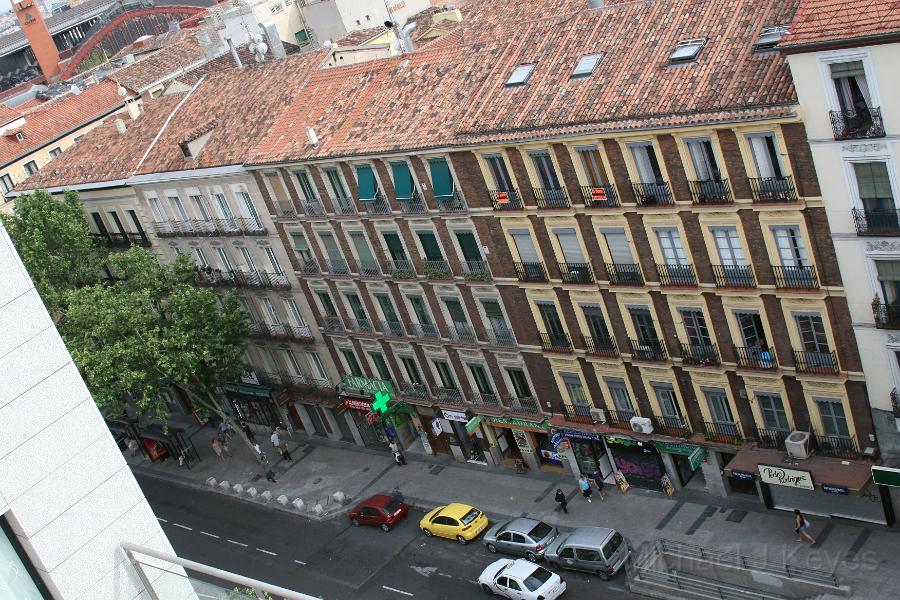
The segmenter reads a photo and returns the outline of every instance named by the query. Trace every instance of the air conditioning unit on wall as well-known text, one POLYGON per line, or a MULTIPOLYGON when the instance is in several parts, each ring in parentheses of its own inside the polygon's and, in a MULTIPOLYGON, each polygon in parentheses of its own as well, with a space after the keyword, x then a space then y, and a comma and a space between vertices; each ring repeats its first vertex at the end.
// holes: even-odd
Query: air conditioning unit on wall
POLYGON ((653 426, 651 420, 647 418, 635 416, 630 419, 630 423, 632 431, 640 433, 649 434, 653 432, 653 426))
POLYGON ((604 409, 600 408, 590 408, 590 415, 593 423, 606 423, 606 417, 604 409))
POLYGON ((810 454, 809 449, 810 433, 801 431, 793 431, 785 440, 785 448, 788 455, 793 458, 798 459, 807 459, 810 454))

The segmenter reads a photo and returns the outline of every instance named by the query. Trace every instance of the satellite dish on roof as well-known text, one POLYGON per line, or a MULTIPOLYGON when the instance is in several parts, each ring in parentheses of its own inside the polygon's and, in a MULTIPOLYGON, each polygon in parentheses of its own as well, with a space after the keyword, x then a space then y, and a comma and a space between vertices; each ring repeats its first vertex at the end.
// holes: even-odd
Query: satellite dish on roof
POLYGON ((393 21, 387 20, 383 23, 386 28, 392 28, 396 25, 392 22, 393 21))
POLYGON ((124 97, 127 95, 127 90, 123 86, 119 86, 117 92, 119 96, 124 97))

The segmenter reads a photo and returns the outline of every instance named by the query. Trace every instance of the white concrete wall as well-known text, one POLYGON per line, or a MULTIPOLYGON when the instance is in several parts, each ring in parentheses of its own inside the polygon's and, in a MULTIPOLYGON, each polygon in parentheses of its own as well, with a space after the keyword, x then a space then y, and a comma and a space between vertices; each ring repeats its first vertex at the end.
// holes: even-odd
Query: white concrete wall
POLYGON ((404 24, 409 17, 431 7, 429 0, 348 0, 322 0, 317 2, 310 2, 302 8, 303 16, 310 27, 315 33, 320 44, 327 39, 334 40, 352 31, 381 26, 387 20, 393 20, 400 24, 404 24))
POLYGON ((113 439, 17 255, 5 230, 0 226, 0 432, 0 514, 6 515, 26 552, 55 597, 66 600, 127 599, 145 597, 140 581, 119 545, 126 540, 169 553, 173 551, 113 439))

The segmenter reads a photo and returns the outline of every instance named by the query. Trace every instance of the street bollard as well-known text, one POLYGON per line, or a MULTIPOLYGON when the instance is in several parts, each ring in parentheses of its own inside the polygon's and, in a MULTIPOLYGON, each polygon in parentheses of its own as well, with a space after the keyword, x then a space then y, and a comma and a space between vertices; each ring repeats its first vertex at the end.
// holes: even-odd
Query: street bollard
POLYGON ((206 481, 206 482, 209 486, 214 487, 218 484, 217 480, 213 477, 209 477, 206 481))
POLYGON ((265 502, 269 502, 271 500, 272 496, 272 495, 271 491, 267 490, 260 494, 260 496, 265 502))
POLYGON ((333 494, 333 498, 335 502, 339 504, 343 504, 346 498, 346 496, 342 491, 338 491, 333 494))
POLYGON ((251 498, 255 498, 258 494, 258 490, 253 487, 251 487, 246 490, 247 491, 247 495, 251 497, 251 498))
POLYGON ((317 515, 321 515, 324 511, 324 509, 321 503, 317 503, 313 508, 313 512, 317 515))
POLYGON ((239 495, 239 494, 243 493, 244 487, 240 484, 235 484, 231 487, 235 493, 239 495))
POLYGON ((299 511, 301 511, 304 509, 305 505, 304 501, 300 498, 296 498, 292 503, 295 508, 299 511))
POLYGON ((277 502, 279 502, 282 506, 286 506, 288 503, 288 499, 286 495, 281 495, 277 498, 277 502))
POLYGON ((230 483, 227 481, 223 481, 219 483, 219 487, 223 490, 227 491, 230 487, 230 483))

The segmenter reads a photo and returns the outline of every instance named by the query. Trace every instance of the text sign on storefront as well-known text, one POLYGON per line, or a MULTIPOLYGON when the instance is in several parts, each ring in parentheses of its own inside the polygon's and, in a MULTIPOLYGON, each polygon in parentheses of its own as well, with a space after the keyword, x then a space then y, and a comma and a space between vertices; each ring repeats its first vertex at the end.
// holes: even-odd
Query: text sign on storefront
POLYGON ((476 429, 483 419, 482 415, 477 415, 466 423, 465 428, 470 435, 475 432, 476 429))
POLYGON ((810 472, 800 470, 768 465, 758 465, 761 481, 771 484, 802 489, 814 490, 815 486, 810 472))
POLYGON ((545 422, 536 422, 513 418, 505 417, 500 417, 490 416, 485 419, 492 424, 509 425, 521 427, 529 429, 546 430, 550 430, 550 425, 545 422))
POLYGON ((849 495, 849 491, 847 487, 842 486, 823 484, 821 487, 824 492, 833 494, 842 495, 849 495))
POLYGON ((368 412, 371 411, 371 403, 364 400, 355 399, 349 398, 344 398, 344 405, 347 409, 351 409, 368 412))
POLYGON ((872 476, 875 484, 895 487, 900 487, 900 469, 887 467, 873 466, 872 469, 872 476))
POLYGON ((747 480, 751 481, 755 479, 755 475, 753 473, 732 469, 731 472, 731 476, 737 479, 747 480))
POLYGON ((469 419, 464 412, 453 411, 444 409, 442 409, 442 413, 445 419, 452 421, 456 421, 464 423, 468 423, 469 419))
POLYGON ((395 395, 394 387, 392 382, 388 380, 372 379, 366 377, 347 374, 343 377, 342 381, 347 389, 374 395, 378 392, 382 392, 391 395, 395 395))

